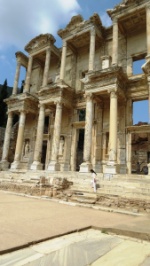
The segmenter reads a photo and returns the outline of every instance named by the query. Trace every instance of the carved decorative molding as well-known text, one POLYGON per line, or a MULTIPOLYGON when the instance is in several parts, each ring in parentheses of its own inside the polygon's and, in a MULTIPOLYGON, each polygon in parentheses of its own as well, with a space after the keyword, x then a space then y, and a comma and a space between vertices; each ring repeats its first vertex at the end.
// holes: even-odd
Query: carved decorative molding
POLYGON ((35 51, 44 47, 51 44, 54 44, 56 40, 55 39, 53 36, 54 35, 48 34, 42 34, 38 36, 33 39, 25 46, 25 50, 30 53, 30 52, 35 51))

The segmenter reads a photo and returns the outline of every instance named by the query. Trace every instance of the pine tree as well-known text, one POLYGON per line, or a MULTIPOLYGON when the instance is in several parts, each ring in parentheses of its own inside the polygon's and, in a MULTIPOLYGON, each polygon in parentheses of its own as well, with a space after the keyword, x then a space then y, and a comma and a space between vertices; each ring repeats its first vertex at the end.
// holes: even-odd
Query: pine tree
POLYGON ((5 100, 8 96, 7 87, 7 78, 4 82, 4 84, 2 86, 0 93, 0 127, 4 127, 6 126, 7 118, 7 106, 5 102, 4 103, 4 98, 5 100))

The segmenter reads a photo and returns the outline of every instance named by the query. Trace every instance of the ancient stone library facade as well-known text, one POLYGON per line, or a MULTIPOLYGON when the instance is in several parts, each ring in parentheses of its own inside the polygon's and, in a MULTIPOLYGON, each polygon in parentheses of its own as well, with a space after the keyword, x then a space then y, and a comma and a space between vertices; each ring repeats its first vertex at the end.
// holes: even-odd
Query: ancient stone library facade
POLYGON ((2 170, 26 169, 37 170, 45 169, 50 172, 61 171, 74 171, 87 172, 92 168, 98 172, 107 175, 130 173, 135 170, 137 161, 149 166, 150 158, 150 127, 148 123, 133 126, 133 102, 149 99, 150 95, 150 0, 125 0, 107 12, 112 21, 112 26, 104 27, 99 16, 95 13, 86 21, 79 15, 73 17, 65 28, 59 30, 58 34, 62 40, 62 48, 55 47, 55 38, 50 34, 41 34, 30 41, 25 47, 26 55, 21 52, 16 53, 17 64, 14 85, 12 94, 6 101, 8 108, 8 119, 0 165, 2 170), (21 67, 26 68, 26 74, 23 92, 18 94, 18 83, 21 67), (134 75, 133 66, 135 62, 145 58, 145 62, 142 66, 142 74, 134 75), (19 118, 18 124, 13 125, 13 118, 17 114, 19 118), (144 145, 138 145, 139 140, 143 139, 144 145))

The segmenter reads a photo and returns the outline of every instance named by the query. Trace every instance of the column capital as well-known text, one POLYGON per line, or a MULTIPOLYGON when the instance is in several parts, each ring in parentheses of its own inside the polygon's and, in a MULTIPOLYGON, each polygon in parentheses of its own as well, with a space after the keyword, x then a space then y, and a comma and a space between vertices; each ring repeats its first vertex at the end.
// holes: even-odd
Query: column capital
POLYGON ((90 31, 90 35, 93 36, 97 35, 96 34, 96 30, 94 26, 92 27, 91 27, 90 31))
POLYGON ((7 115, 10 117, 14 116, 13 115, 13 111, 7 111, 7 115))
POLYGON ((62 108, 63 103, 62 102, 61 100, 56 100, 54 103, 57 107, 62 108))
POLYGON ((38 106, 38 108, 43 109, 41 108, 45 109, 45 104, 44 103, 40 103, 38 106))
POLYGON ((86 93, 88 94, 84 94, 84 96, 86 99, 86 101, 91 101, 93 98, 93 94, 91 93, 86 93))
POLYGON ((115 90, 114 90, 110 92, 110 97, 113 98, 117 98, 118 94, 115 90))
POLYGON ((119 18, 115 17, 113 19, 113 25, 116 24, 118 24, 118 19, 119 18))
POLYGON ((112 89, 108 89, 108 93, 111 94, 112 93, 117 94, 117 88, 110 88, 112 89))
POLYGON ((67 40, 63 40, 62 47, 67 46, 67 40))

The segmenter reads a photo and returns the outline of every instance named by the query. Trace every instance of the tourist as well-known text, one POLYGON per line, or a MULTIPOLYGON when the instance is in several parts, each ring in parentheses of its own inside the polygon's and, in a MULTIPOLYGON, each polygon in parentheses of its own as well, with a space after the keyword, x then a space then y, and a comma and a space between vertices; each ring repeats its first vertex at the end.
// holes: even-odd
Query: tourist
POLYGON ((94 192, 96 192, 96 175, 97 175, 95 171, 92 169, 90 171, 92 175, 92 180, 91 181, 93 189, 94 187, 94 192))

